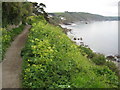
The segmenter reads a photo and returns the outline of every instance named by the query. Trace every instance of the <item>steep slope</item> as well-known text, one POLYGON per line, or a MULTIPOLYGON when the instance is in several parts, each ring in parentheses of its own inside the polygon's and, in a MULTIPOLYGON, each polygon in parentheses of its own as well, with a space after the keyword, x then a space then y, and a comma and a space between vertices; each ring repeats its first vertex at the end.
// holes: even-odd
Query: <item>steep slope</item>
POLYGON ((117 88, 118 83, 118 79, 114 72, 111 71, 108 67, 104 66, 98 66, 94 64, 84 56, 81 54, 80 50, 77 45, 76 45, 63 33, 61 28, 60 27, 51 25, 45 21, 42 17, 30 17, 30 22, 31 20, 32 27, 30 31, 26 45, 21 54, 23 58, 23 73, 22 80, 23 80, 22 84, 24 88, 38 88, 42 87, 47 88, 112 88, 116 87, 117 88))

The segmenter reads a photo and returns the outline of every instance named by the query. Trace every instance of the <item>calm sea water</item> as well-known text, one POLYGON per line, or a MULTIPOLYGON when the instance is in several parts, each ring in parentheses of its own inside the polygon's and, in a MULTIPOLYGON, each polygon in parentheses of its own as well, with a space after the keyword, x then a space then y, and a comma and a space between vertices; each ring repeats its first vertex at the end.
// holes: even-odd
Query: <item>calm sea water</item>
MULTIPOLYGON (((71 25, 62 25, 62 27, 72 29, 71 33, 69 32, 68 31, 68 36, 72 39, 74 38, 72 37, 81 38, 82 36, 83 40, 82 41, 87 45, 95 52, 100 53, 106 55, 117 55, 118 53, 118 21, 101 21, 99 22, 92 22, 87 24, 79 22, 77 22, 71 25)), ((76 42, 79 43, 78 39, 76 42)))

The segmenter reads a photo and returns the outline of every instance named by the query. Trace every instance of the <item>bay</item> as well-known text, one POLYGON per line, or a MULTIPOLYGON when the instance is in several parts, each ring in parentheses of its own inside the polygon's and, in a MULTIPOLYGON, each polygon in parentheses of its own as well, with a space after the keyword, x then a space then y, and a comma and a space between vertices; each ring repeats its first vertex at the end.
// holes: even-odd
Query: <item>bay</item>
MULTIPOLYGON (((97 22, 87 22, 89 23, 81 22, 77 22, 70 25, 60 25, 64 28, 72 29, 72 31, 70 32, 68 32, 68 36, 73 40, 73 38, 80 38, 84 39, 82 41, 91 48, 94 52, 103 54, 107 56, 108 55, 118 55, 118 21, 99 21, 97 22)), ((79 40, 75 40, 77 44, 81 41, 79 40)))

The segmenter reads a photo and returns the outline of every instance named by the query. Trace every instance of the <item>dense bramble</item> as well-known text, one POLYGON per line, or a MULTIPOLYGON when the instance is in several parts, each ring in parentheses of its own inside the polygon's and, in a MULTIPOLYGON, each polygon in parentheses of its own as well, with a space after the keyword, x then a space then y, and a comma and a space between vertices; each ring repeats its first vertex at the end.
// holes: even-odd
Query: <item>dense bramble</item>
POLYGON ((30 20, 29 20, 32 25, 32 27, 29 34, 27 42, 24 49, 23 49, 21 54, 23 58, 22 80, 22 84, 23 88, 38 88, 42 87, 51 88, 117 88, 118 82, 118 78, 115 74, 115 73, 111 71, 108 67, 104 66, 98 66, 93 63, 84 56, 83 56, 78 48, 62 31, 60 27, 51 25, 46 22, 43 18, 39 17, 30 17, 30 20))

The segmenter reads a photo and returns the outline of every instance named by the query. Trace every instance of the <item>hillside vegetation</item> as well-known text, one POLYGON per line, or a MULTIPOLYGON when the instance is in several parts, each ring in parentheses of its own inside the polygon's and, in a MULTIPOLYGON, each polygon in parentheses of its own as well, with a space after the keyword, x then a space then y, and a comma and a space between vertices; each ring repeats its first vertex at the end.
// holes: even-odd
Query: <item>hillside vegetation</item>
POLYGON ((29 24, 33 24, 31 29, 24 49, 23 49, 21 54, 23 58, 22 77, 22 87, 27 88, 38 88, 42 87, 49 88, 117 88, 118 86, 118 78, 115 74, 115 73, 110 70, 107 66, 98 66, 81 54, 81 52, 80 48, 76 45, 63 33, 61 28, 58 26, 53 26, 46 22, 42 16, 37 17, 32 16, 28 18, 29 24))
POLYGON ((0 63, 4 58, 5 53, 7 49, 10 45, 11 43, 15 38, 15 37, 23 31, 25 25, 21 24, 23 25, 20 25, 19 27, 9 30, 8 30, 4 28, 2 28, 0 29, 2 33, 2 37, 1 35, 0 39, 2 39, 2 49, 0 49, 2 53, 2 57, 1 55, 2 59, 1 58, 0 63))
MULTIPOLYGON (((7 55, 11 58, 5 61, 6 63, 5 67, 10 69, 8 71, 4 70, 6 74, 6 72, 10 74, 5 75, 9 78, 11 77, 15 79, 11 81, 6 78, 6 82, 7 80, 10 86, 12 82, 16 83, 13 86, 17 84, 18 82, 15 80, 20 78, 17 77, 20 75, 22 76, 22 82, 19 82, 21 83, 23 88, 118 88, 120 84, 119 80, 118 79, 117 72, 118 72, 115 66, 115 65, 110 62, 106 63, 104 56, 95 54, 90 49, 83 47, 75 45, 75 43, 70 40, 64 32, 63 34, 64 30, 59 26, 55 26, 50 24, 69 23, 77 21, 83 21, 87 22, 91 20, 103 20, 106 18, 104 17, 99 15, 95 15, 87 13, 66 12, 64 13, 52 13, 53 17, 48 19, 48 15, 43 8, 47 7, 43 3, 29 2, 3 2, 2 5, 2 11, 3 9, 2 16, 2 28, 0 28, 0 32, 2 32, 2 36, 0 38, 2 41, 0 46, 2 46, 1 51, 3 59, 7 49, 10 45, 14 38, 23 31, 24 25, 29 24, 32 26, 29 33, 27 41, 24 48, 21 50, 22 62, 22 75, 16 72, 21 68, 20 62, 15 58, 11 60, 12 54, 11 56, 7 55), (12 29, 8 30, 8 27, 12 25, 16 25, 19 27, 12 29), (20 68, 16 68, 17 64, 20 68), (67 20, 63 20, 60 18, 63 18, 67 20), (14 68, 17 70, 12 69, 14 68), (9 62, 10 66, 8 64, 9 62)), ((26 37, 26 34, 24 34, 21 39, 26 37)), ((19 53, 15 51, 17 55, 16 54, 16 58, 19 53)), ((20 44, 24 42, 23 41, 19 42, 20 44)), ((19 56, 17 57, 21 60, 19 56)), ((13 53, 12 50, 11 53, 13 53)))
MULTIPOLYGON (((1 50, 1 55, 2 59, 1 57, 0 63, 4 58, 4 56, 8 47, 9 47, 11 43, 17 35, 21 33, 23 31, 25 24, 26 26, 26 21, 27 17, 31 16, 32 15, 43 15, 46 20, 47 20, 47 14, 44 10, 44 7, 47 7, 42 3, 39 4, 35 2, 2 2, 2 28, 0 28, 0 32, 2 33, 0 37, 1 43, 0 48, 1 46, 0 52, 1 50), (18 28, 15 28, 16 27, 18 28)), ((25 1, 27 0, 22 0, 25 1)))

